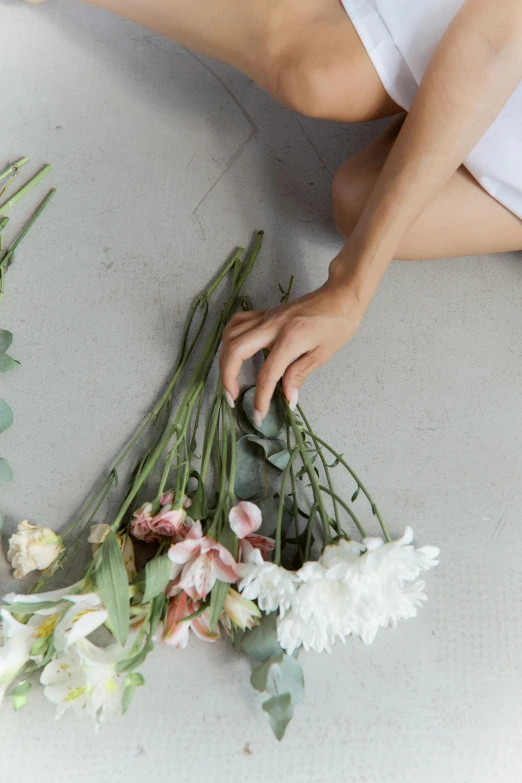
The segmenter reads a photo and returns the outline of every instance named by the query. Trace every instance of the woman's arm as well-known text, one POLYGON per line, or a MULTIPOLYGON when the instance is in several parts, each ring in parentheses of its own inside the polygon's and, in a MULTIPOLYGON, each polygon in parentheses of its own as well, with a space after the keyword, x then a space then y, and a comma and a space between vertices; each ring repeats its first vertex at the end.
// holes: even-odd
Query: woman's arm
POLYGON ((272 349, 258 377, 255 404, 260 417, 265 416, 278 379, 282 377, 285 395, 293 403, 304 379, 315 369, 326 362, 354 333, 386 269, 404 236, 438 191, 454 173, 497 116, 522 78, 522 0, 467 0, 448 28, 427 69, 414 102, 350 239, 330 267, 329 280, 317 291, 269 312, 238 315, 226 331, 221 360, 222 380, 233 399, 239 393, 237 378, 242 362, 263 348, 272 349))

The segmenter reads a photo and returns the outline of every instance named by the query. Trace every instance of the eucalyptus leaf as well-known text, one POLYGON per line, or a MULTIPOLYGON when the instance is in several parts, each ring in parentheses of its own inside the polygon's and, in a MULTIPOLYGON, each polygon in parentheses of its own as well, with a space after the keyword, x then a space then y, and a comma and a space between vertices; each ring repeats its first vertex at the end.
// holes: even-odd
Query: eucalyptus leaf
POLYGON ((262 706, 263 710, 268 714, 270 724, 275 736, 279 741, 283 738, 286 728, 292 717, 293 711, 290 694, 285 693, 273 697, 264 702, 262 706))
POLYGON ((241 645, 245 653, 255 660, 264 662, 273 657, 280 655, 282 651, 277 639, 277 618, 275 612, 263 617, 259 625, 244 634, 241 641, 241 645))
POLYGON ((278 470, 283 471, 287 465, 290 458, 290 453, 286 448, 268 457, 268 461, 278 469, 278 470))
POLYGON ((12 333, 6 330, 0 329, 0 354, 5 353, 9 348, 12 342, 13 338, 12 333))
POLYGON ((284 428, 286 423, 285 412, 281 401, 276 398, 272 398, 269 410, 265 418, 259 428, 254 421, 254 403, 255 387, 253 387, 244 394, 242 403, 244 412, 252 425, 260 432, 268 438, 274 438, 278 436, 284 428))
POLYGON ((294 707, 303 702, 305 693, 303 671, 301 666, 295 658, 286 654, 284 654, 273 660, 268 670, 265 689, 273 696, 283 693, 289 693, 294 707))
POLYGON ((13 413, 11 409, 4 400, 0 400, 0 433, 6 430, 13 424, 13 413))
POLYGON ((19 366, 19 362, 8 355, 4 353, 5 354, 0 354, 0 373, 6 372, 19 366))
POLYGON ((96 569, 96 582, 101 599, 108 613, 110 622, 118 642, 123 646, 127 639, 129 631, 129 591, 127 574, 121 550, 115 535, 111 529, 100 548, 100 555, 96 569))
MULTIPOLYGON (((269 537, 275 534, 279 505, 279 495, 271 495, 255 500, 255 502, 261 510, 262 514, 262 523, 257 533, 269 537)), ((294 521, 293 506, 293 500, 289 495, 285 495, 282 523, 282 528, 283 536, 285 536, 290 526, 294 521)))
POLYGON ((145 590, 142 603, 148 603, 159 594, 163 592, 169 581, 172 569, 172 564, 167 554, 157 557, 148 561, 145 567, 145 590))
POLYGON ((5 458, 0 458, 0 481, 12 481, 14 476, 13 477, 13 472, 11 467, 8 462, 5 458))
POLYGON ((239 439, 237 443, 237 466, 235 480, 235 492, 238 497, 242 499, 248 499, 256 496, 260 496, 264 495, 265 489, 265 462, 263 453, 256 442, 250 440, 250 436, 247 435, 239 439))
MULTIPOLYGON (((252 687, 260 692, 263 692, 267 690, 267 682, 270 669, 275 659, 270 658, 252 671, 250 680, 252 687)), ((277 658, 282 659, 282 654, 277 658)))

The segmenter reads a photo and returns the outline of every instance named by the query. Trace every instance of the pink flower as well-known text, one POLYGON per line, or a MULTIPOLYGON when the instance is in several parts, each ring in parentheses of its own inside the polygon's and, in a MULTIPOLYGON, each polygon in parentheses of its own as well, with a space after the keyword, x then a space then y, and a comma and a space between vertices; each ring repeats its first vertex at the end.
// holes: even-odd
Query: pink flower
MULTIPOLYGON (((169 490, 163 493, 160 500, 160 505, 161 507, 174 504, 175 492, 174 490, 169 490)), ((192 499, 185 495, 184 496, 182 506, 185 510, 189 508, 192 503, 192 499)))
POLYGON ((185 525, 186 513, 185 509, 171 509, 169 505, 161 508, 159 512, 149 521, 150 530, 160 536, 170 537, 179 536, 185 525))
POLYGON ((191 600, 185 592, 181 592, 177 597, 170 598, 162 639, 168 644, 176 648, 185 648, 188 642, 190 629, 200 639, 211 642, 218 640, 220 636, 219 630, 210 631, 208 620, 209 609, 190 620, 185 619, 199 610, 199 602, 191 600))
POLYGON ((232 530, 239 539, 243 539, 258 530, 262 523, 262 513, 260 508, 252 502, 246 501, 241 501, 229 511, 229 523, 232 530))
POLYGON ((236 582, 238 577, 236 561, 229 550, 212 538, 202 535, 201 525, 197 523, 189 532, 185 540, 170 547, 168 555, 173 564, 172 578, 176 580, 175 585, 185 591, 193 600, 205 598, 212 589, 217 579, 224 582, 231 583, 236 582))
POLYGON ((143 506, 134 512, 130 528, 131 534, 137 539, 148 542, 161 541, 160 536, 151 530, 150 525, 152 518, 152 503, 145 503, 143 506))
POLYGON ((261 553, 264 560, 271 560, 271 554, 275 547, 275 543, 274 539, 256 534, 253 534, 239 540, 239 562, 248 562, 253 551, 257 548, 261 553))

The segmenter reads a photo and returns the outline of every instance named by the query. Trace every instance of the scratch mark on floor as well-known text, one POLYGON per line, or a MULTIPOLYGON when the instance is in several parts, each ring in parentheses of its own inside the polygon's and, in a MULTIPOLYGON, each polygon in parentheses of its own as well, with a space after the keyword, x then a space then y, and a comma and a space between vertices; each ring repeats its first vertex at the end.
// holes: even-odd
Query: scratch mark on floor
POLYGON ((200 63, 218 82, 234 102, 249 125, 252 130, 247 138, 236 151, 218 174, 192 209, 191 214, 198 227, 202 241, 206 240, 204 229, 197 215, 199 209, 207 198, 223 177, 230 169, 242 154, 251 141, 259 132, 256 124, 241 102, 228 86, 209 65, 192 51, 185 49, 188 54, 200 63))
POLYGON ((318 150, 300 120, 298 116, 296 116, 296 120, 302 131, 305 137, 314 151, 318 159, 323 167, 324 167, 331 177, 333 177, 333 172, 329 168, 318 150))

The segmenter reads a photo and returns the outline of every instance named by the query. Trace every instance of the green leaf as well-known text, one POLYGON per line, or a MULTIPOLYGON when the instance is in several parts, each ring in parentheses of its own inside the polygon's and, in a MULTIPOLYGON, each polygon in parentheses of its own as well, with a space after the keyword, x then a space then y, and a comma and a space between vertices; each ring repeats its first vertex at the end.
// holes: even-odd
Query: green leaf
MULTIPOLYGON (((261 526, 257 532, 260 535, 271 536, 275 533, 279 506, 279 495, 276 494, 263 497, 254 501, 259 507, 262 513, 262 522, 261 526)), ((290 526, 294 521, 293 506, 293 500, 289 495, 285 495, 282 525, 283 536, 285 536, 290 526)))
POLYGON ((279 741, 283 738, 286 728, 292 717, 293 711, 290 694, 285 693, 273 697, 264 702, 262 706, 263 710, 268 714, 270 724, 275 736, 279 741))
POLYGON ((44 610, 52 608, 60 603, 59 601, 24 602, 20 601, 21 602, 14 602, 10 604, 2 604, 0 607, 6 609, 13 614, 32 614, 37 611, 44 610))
POLYGON ((44 655, 48 648, 50 642, 50 638, 48 637, 46 638, 40 638, 35 641, 32 645, 30 649, 30 655, 35 656, 44 655))
POLYGON ((151 638, 147 637, 146 641, 140 651, 136 654, 129 658, 124 658, 115 665, 116 672, 121 673, 131 672, 142 664, 145 660, 147 656, 154 648, 154 644, 151 638))
POLYGON ((211 592, 210 602, 209 625, 210 632, 214 630, 219 620, 224 604, 225 600, 230 588, 230 584, 217 580, 211 592))
POLYGON ((154 634, 159 623, 163 620, 166 610, 167 610, 168 600, 164 593, 159 593, 153 600, 151 606, 151 611, 149 617, 149 632, 151 636, 154 634))
POLYGON ((274 658, 270 658, 258 667, 253 670, 250 679, 251 684, 257 691, 263 692, 267 690, 267 682, 270 669, 274 662, 282 660, 283 654, 281 653, 280 655, 274 658))
POLYGON ((190 516, 196 520, 202 520, 206 518, 208 514, 208 508, 204 484, 199 473, 195 470, 190 470, 190 477, 196 479, 198 483, 197 488, 192 498, 192 503, 190 507, 190 516))
POLYGON ((6 354, 0 354, 0 373, 6 372, 17 367, 20 363, 16 360, 6 354))
POLYGON ((132 702, 136 688, 142 686, 145 682, 144 678, 140 673, 132 672, 126 676, 124 683, 124 690, 122 698, 122 711, 124 715, 129 708, 132 702))
POLYGON ((111 529, 99 550, 100 554, 96 569, 96 581, 99 593, 106 610, 117 641, 123 646, 127 640, 129 629, 129 593, 128 580, 121 550, 115 535, 111 529))
POLYGON ((287 465, 290 458, 290 453, 286 448, 268 457, 268 461, 278 469, 278 470, 283 471, 287 465))
POLYGON ((9 348, 12 342, 13 338, 12 333, 6 330, 0 329, 0 354, 5 353, 9 348))
POLYGON ((14 476, 13 477, 13 472, 11 467, 8 462, 5 458, 0 458, 0 481, 12 481, 14 476))
POLYGON ((277 618, 275 612, 263 617, 259 625, 244 634, 241 641, 241 645, 245 653, 255 660, 264 662, 271 658, 276 657, 282 653, 282 651, 277 639, 277 618))
POLYGON ((11 690, 9 695, 13 697, 13 707, 15 711, 17 711, 26 705, 28 694, 32 687, 31 683, 26 680, 21 682, 17 685, 11 690))
POLYGON ((273 398, 271 402, 269 411, 259 428, 254 424, 254 404, 255 386, 246 392, 242 400, 243 409, 250 422, 256 429, 269 438, 274 438, 278 436, 284 428, 286 421, 284 408, 280 400, 273 398))
POLYGON ((353 494, 351 498, 351 502, 354 503, 357 498, 359 494, 360 490, 360 488, 358 485, 357 488, 353 494))
POLYGON ((172 569, 172 564, 167 554, 157 557, 148 561, 145 567, 145 591, 142 603, 148 603, 159 594, 163 592, 169 581, 172 569))
POLYGON ((286 654, 284 654, 278 658, 273 660, 272 664, 269 668, 266 681, 266 690, 273 696, 283 693, 290 693, 292 704, 294 707, 303 702, 305 693, 303 672, 301 666, 295 658, 286 654))
POLYGON ((0 400, 0 433, 6 430, 13 424, 13 413, 11 409, 4 400, 0 400))
POLYGON ((265 489, 265 462, 263 452, 255 441, 250 440, 251 436, 247 435, 239 439, 237 443, 237 467, 235 479, 235 492, 238 497, 242 499, 247 499, 257 496, 264 495, 265 489))

